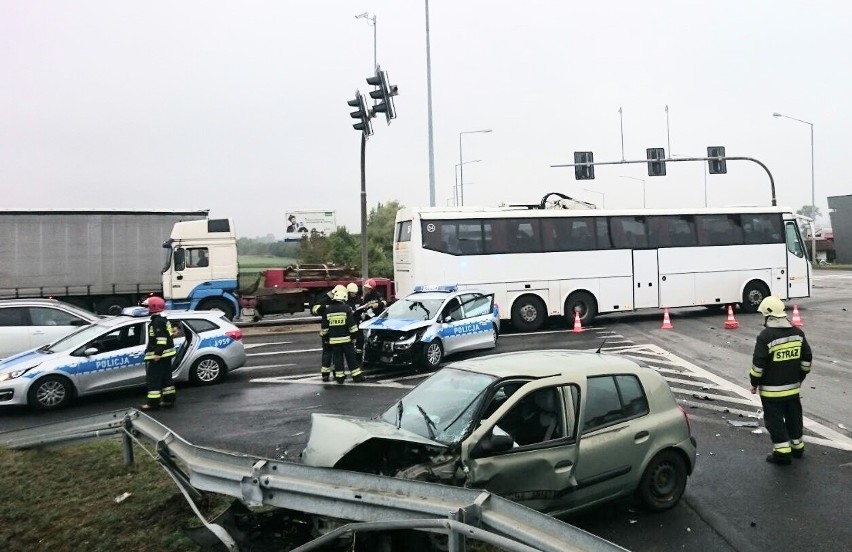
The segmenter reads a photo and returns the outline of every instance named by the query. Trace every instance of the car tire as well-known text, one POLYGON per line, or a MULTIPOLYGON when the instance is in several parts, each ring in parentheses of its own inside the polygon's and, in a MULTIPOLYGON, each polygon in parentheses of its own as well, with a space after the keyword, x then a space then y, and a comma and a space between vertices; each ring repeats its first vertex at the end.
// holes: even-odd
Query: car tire
POLYGON ((576 291, 567 298, 565 304, 565 313, 566 319, 569 325, 573 326, 574 320, 574 311, 579 312, 581 324, 586 327, 591 324, 598 313, 598 308, 596 300, 592 294, 586 291, 576 291))
POLYGON ((659 452, 650 462, 643 473, 637 492, 637 497, 642 506, 652 511, 663 511, 674 507, 683 495, 688 478, 686 462, 680 453, 671 449, 659 452))
POLYGON ((212 385, 221 382, 224 378, 227 372, 227 368, 224 362, 221 358, 211 355, 206 355, 196 360, 192 365, 190 371, 190 380, 197 385, 212 385))
POLYGON ((442 344, 439 339, 433 339, 432 341, 423 345, 420 363, 422 367, 428 370, 436 370, 439 368, 444 356, 444 352, 442 344))
POLYGON ((227 319, 230 321, 234 320, 235 314, 234 309, 230 302, 221 298, 212 298, 204 300, 198 305, 197 310, 218 310, 224 313, 227 319))
POLYGON ((547 316, 546 308, 542 300, 537 295, 524 295, 516 299, 512 307, 512 311, 511 318, 513 326, 520 331, 535 331, 542 327, 547 316))
POLYGON ((68 405, 72 400, 74 393, 73 385, 69 380, 61 376, 49 375, 35 381, 30 387, 27 395, 28 403, 32 408, 40 410, 49 410, 58 409, 68 405))
POLYGON ((755 280, 748 283, 744 289, 741 306, 742 311, 748 313, 753 313, 757 312, 758 307, 763 300, 770 294, 766 284, 761 281, 755 280))

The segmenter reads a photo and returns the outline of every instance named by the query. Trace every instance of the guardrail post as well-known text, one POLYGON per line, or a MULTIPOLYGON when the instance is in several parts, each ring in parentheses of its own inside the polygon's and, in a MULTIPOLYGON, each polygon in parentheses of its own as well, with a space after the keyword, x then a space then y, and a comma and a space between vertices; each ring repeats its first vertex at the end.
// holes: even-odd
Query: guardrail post
MULTIPOLYGON (((465 552, 466 548, 466 538, 464 534, 456 531, 454 525, 448 524, 449 525, 447 533, 448 535, 448 552, 465 552)), ((450 512, 449 518, 460 523, 465 523, 465 513, 464 509, 460 509, 455 512, 450 512)))
POLYGON ((129 416, 124 419, 123 449, 124 465, 128 467, 134 465, 134 460, 133 443, 130 432, 132 428, 132 421, 129 416))

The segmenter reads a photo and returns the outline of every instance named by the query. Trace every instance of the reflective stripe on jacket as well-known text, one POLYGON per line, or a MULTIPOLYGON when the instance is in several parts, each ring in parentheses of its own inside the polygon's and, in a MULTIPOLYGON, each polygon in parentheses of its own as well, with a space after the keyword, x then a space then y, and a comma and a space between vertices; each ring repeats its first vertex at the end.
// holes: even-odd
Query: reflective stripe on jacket
POLYGON ((784 399, 799 395, 801 383, 810 371, 812 360, 812 352, 803 331, 797 327, 793 327, 786 318, 777 319, 769 318, 765 329, 758 335, 753 355, 752 365, 749 375, 752 386, 758 387, 760 396, 766 399, 784 399))
POLYGON ((145 353, 144 360, 152 360, 157 356, 164 358, 175 356, 176 352, 173 339, 174 331, 168 319, 163 316, 155 313, 151 318, 148 328, 148 339, 145 353))

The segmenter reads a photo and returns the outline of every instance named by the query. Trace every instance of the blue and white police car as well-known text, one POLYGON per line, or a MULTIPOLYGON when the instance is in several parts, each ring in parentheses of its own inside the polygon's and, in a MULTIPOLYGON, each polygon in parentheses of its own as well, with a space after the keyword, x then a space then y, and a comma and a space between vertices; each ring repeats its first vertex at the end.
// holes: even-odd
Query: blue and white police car
POLYGON ((402 365, 417 364, 430 369, 438 368, 444 356, 459 352, 496 347, 500 325, 499 312, 493 295, 471 290, 460 290, 454 285, 417 286, 411 294, 395 302, 377 317, 361 324, 360 328, 364 333, 364 362, 368 364, 402 365))
MULTIPOLYGON (((145 372, 144 354, 150 317, 145 307, 129 307, 119 316, 104 318, 47 345, 17 354, 0 362, 0 405, 27 405, 39 409, 54 409, 68 405, 74 397, 145 385, 145 372)), ((242 367, 247 360, 241 330, 225 319, 220 311, 166 311, 166 315, 174 328, 177 353, 173 361, 175 381, 188 381, 202 385, 219 383, 229 371, 242 367)))

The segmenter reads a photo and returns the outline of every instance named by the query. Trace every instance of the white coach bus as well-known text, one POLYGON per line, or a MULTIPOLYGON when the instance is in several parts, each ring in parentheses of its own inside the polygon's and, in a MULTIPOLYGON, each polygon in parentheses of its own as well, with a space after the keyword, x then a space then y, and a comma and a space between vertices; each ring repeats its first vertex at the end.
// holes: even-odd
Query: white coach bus
POLYGON ((452 283, 493 293, 503 319, 510 319, 515 327, 526 331, 540 328, 548 316, 565 316, 572 320, 576 311, 584 324, 590 323, 598 314, 652 308, 740 304, 744 311, 753 312, 765 296, 772 294, 784 299, 810 296, 811 268, 793 211, 785 207, 743 207, 679 209, 632 209, 620 210, 507 208, 428 208, 398 211, 394 239, 394 277, 398 297, 411 292, 415 285, 452 283))

